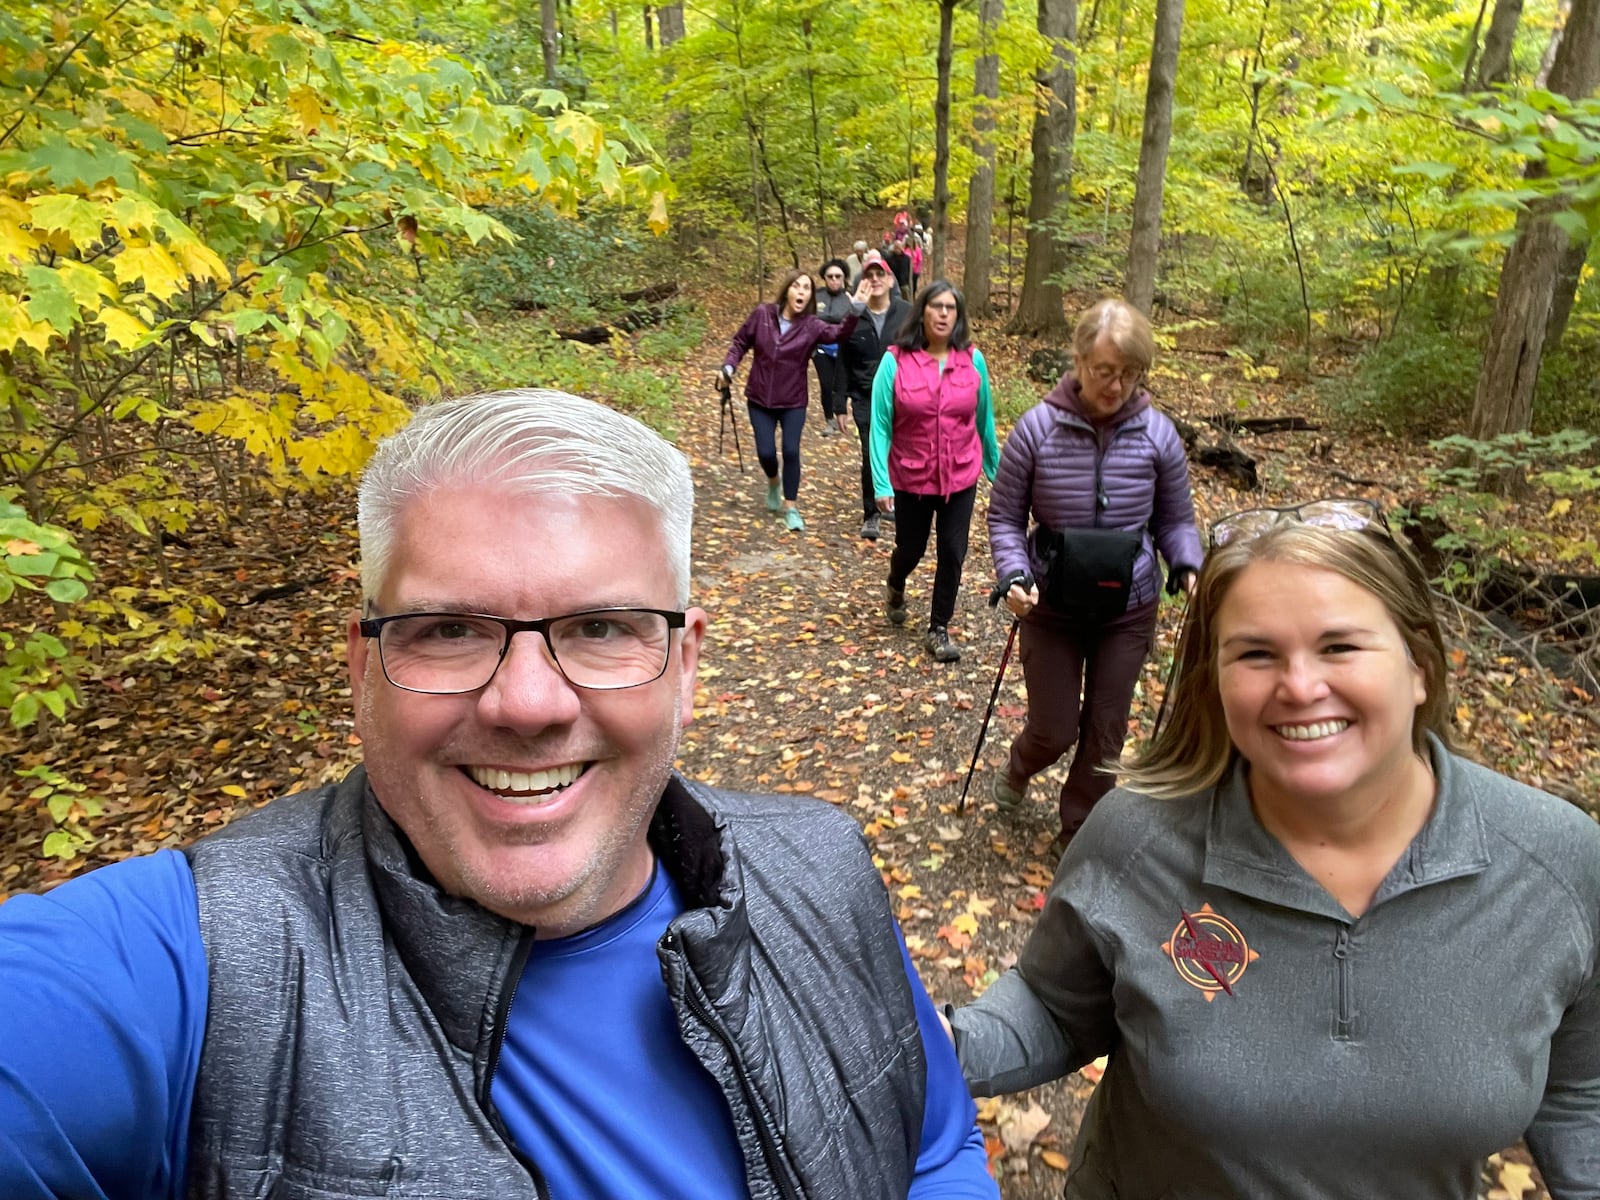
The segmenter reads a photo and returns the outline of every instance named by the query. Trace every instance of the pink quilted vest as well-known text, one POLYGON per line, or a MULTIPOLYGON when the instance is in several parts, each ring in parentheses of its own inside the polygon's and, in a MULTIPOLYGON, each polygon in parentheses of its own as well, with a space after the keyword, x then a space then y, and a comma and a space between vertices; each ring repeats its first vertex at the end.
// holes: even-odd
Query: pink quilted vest
POLYGON ((948 496, 975 485, 982 469, 982 450, 975 420, 980 380, 970 349, 948 352, 942 374, 937 360, 923 350, 889 349, 896 359, 893 426, 887 464, 893 489, 921 495, 948 496))

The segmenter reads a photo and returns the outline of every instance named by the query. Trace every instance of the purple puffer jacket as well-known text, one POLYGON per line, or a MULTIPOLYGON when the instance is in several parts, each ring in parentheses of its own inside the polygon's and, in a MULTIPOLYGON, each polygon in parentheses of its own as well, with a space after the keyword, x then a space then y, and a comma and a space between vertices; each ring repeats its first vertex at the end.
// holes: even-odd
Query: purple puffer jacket
POLYGON ((813 350, 819 345, 846 342, 853 333, 859 317, 851 311, 837 324, 828 323, 813 312, 803 313, 793 322, 785 335, 780 335, 779 310, 774 303, 764 303, 756 307, 735 335, 724 361, 725 366, 736 369, 745 353, 753 348, 752 364, 744 392, 746 399, 767 408, 780 409, 806 407, 809 399, 807 371, 813 350))
POLYGON ((1068 373, 1042 402, 1021 416, 1007 438, 992 489, 987 519, 997 580, 1024 570, 1039 579, 1041 565, 1031 557, 1028 519, 1056 530, 1094 527, 1144 531, 1143 546, 1135 563, 1129 610, 1157 599, 1162 579, 1155 555, 1157 548, 1173 573, 1198 569, 1204 555, 1195 522, 1184 447, 1170 419, 1155 409, 1149 392, 1141 388, 1112 419, 1097 429, 1081 412, 1076 378, 1068 373), (1107 503, 1096 510, 1097 485, 1107 503))

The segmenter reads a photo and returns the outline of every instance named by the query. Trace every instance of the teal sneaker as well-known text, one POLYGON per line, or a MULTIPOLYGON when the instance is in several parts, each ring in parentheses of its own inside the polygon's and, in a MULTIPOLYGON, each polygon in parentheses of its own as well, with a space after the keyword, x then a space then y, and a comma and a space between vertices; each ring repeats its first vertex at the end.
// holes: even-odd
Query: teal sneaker
POLYGON ((782 507, 781 487, 777 483, 768 486, 766 497, 766 505, 769 510, 777 513, 782 507))
POLYGON ((800 531, 805 528, 804 523, 796 508, 790 508, 785 511, 785 524, 788 531, 800 531))

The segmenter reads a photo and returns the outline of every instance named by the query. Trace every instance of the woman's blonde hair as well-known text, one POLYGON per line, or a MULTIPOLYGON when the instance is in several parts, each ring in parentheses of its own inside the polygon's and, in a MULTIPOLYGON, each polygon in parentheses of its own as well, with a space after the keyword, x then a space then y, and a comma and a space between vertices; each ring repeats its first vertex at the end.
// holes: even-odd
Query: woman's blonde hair
POLYGON ((1143 313, 1120 299, 1108 298, 1099 301, 1082 314, 1076 325, 1073 336, 1074 356, 1081 361, 1088 358, 1100 336, 1105 334, 1120 354, 1144 370, 1148 370, 1153 362, 1155 343, 1152 327, 1143 313))
POLYGON ((1423 671, 1425 698, 1415 711, 1412 732, 1413 750, 1426 754, 1426 734, 1432 733, 1453 750, 1444 641, 1432 605, 1428 580, 1413 554, 1381 525, 1353 531, 1303 524, 1282 524, 1256 537, 1211 549, 1201 571, 1178 647, 1178 680, 1168 700, 1171 716, 1154 739, 1119 766, 1122 785, 1162 799, 1188 795, 1216 785, 1238 758, 1224 719, 1219 687, 1216 622, 1223 601, 1246 567, 1258 561, 1285 562, 1332 571, 1357 584, 1379 599, 1398 628, 1410 657, 1423 671))

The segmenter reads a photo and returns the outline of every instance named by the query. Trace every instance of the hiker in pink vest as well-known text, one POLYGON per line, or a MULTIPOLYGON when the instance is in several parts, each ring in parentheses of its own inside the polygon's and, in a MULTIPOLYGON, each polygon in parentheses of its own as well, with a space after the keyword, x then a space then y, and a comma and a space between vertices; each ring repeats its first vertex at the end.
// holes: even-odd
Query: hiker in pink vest
POLYGON ((946 280, 932 282, 916 299, 892 344, 881 360, 873 384, 870 448, 876 505, 882 511, 897 511, 896 539, 887 582, 886 614, 893 625, 903 624, 907 616, 904 590, 907 577, 924 556, 930 532, 937 521, 936 567, 925 648, 937 662, 957 662, 961 653, 948 636, 966 552, 979 472, 993 480, 1001 456, 994 429, 990 384, 984 357, 970 344, 962 294, 946 280))

